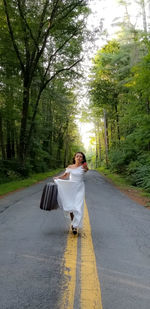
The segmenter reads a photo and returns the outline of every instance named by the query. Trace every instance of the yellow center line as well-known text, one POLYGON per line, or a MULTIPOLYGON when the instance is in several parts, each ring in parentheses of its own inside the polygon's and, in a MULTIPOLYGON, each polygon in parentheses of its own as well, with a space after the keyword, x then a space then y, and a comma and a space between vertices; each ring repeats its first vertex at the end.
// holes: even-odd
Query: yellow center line
POLYGON ((65 249, 64 260, 64 272, 63 289, 64 287, 63 296, 61 302, 60 309, 73 309, 74 307, 74 298, 76 282, 76 270, 77 250, 77 245, 78 237, 73 235, 71 231, 70 231, 68 236, 66 250, 65 249))
MULTIPOLYGON (((80 305, 80 309, 102 309, 101 292, 100 288, 100 284, 97 271, 95 254, 92 239, 90 223, 87 206, 85 202, 83 228, 81 235, 81 286, 80 305)), ((62 293, 63 293, 60 306, 58 307, 61 309, 78 309, 74 308, 74 304, 76 281, 76 273, 77 255, 77 251, 78 237, 73 235, 71 230, 68 235, 66 249, 64 255, 63 272, 62 293)))
POLYGON ((90 223, 87 206, 85 202, 84 215, 83 230, 83 234, 81 240, 81 300, 80 298, 81 304, 81 309, 102 309, 101 291, 100 287, 100 283, 98 277, 97 269, 96 265, 96 261, 93 244, 92 239, 90 223))

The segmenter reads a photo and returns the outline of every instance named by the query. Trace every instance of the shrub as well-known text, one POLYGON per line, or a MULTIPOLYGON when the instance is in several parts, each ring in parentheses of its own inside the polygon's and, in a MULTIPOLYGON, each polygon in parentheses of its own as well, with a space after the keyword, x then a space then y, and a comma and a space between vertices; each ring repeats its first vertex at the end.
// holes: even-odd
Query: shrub
POLYGON ((138 156, 138 160, 135 161, 131 161, 127 168, 127 175, 130 176, 130 179, 133 185, 139 186, 150 192, 150 158, 148 154, 143 154, 138 156))
POLYGON ((126 171, 126 169, 130 161, 134 155, 133 156, 133 151, 128 149, 128 150, 121 148, 120 149, 112 150, 110 151, 109 156, 109 166, 112 171, 120 173, 125 173, 126 171))

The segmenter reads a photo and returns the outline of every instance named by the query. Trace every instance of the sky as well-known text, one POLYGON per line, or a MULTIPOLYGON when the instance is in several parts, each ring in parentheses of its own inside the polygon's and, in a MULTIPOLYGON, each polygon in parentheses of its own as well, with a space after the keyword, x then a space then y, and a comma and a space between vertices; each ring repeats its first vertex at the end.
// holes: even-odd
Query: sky
MULTIPOLYGON (((89 0, 89 6, 92 12, 89 16, 87 22, 87 28, 90 30, 96 29, 100 30, 102 22, 103 20, 103 30, 107 29, 108 33, 107 38, 105 34, 105 36, 101 36, 99 31, 95 34, 94 38, 94 42, 85 43, 87 44, 84 47, 84 60, 82 64, 84 71, 85 80, 84 81, 77 91, 78 100, 79 102, 79 106, 87 106, 89 98, 88 95, 88 90, 86 84, 92 63, 92 59, 95 55, 98 49, 102 48, 103 44, 104 46, 108 40, 116 37, 119 27, 115 25, 115 21, 121 21, 125 13, 125 9, 120 5, 117 0, 89 0)), ((94 133, 91 132, 94 127, 92 123, 83 123, 77 122, 79 123, 80 133, 82 137, 82 140, 86 149, 89 147, 90 138, 94 133)), ((138 14, 138 8, 136 5, 134 0, 131 0, 131 4, 129 8, 129 12, 131 20, 131 22, 135 25, 139 24, 139 27, 142 22, 137 16, 138 14)))

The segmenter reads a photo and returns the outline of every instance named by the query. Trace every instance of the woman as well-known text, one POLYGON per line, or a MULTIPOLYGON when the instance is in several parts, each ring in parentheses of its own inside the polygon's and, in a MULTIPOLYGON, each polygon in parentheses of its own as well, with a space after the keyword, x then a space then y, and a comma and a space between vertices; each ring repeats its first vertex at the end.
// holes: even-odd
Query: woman
POLYGON ((73 160, 73 164, 68 166, 64 174, 60 176, 54 178, 54 180, 58 187, 58 201, 59 205, 63 208, 63 210, 70 213, 70 215, 72 223, 72 228, 73 234, 77 234, 77 229, 82 226, 83 213, 84 205, 85 187, 84 184, 84 172, 88 172, 88 167, 87 167, 85 155, 81 152, 77 152, 74 156, 73 160), (69 180, 65 179, 69 178, 69 180))

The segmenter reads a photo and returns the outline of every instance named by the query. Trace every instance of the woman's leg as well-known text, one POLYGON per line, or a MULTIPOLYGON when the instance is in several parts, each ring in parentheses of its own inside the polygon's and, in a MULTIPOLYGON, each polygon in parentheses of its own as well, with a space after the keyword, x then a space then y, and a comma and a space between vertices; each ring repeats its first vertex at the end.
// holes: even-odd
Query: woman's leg
MULTIPOLYGON (((75 236, 77 233, 77 228, 75 228, 72 224, 71 228, 72 226, 72 231, 75 236)), ((71 221, 73 221, 74 217, 74 216, 73 212, 70 213, 71 221)))
POLYGON ((73 212, 70 213, 71 221, 73 221, 74 216, 73 212))

